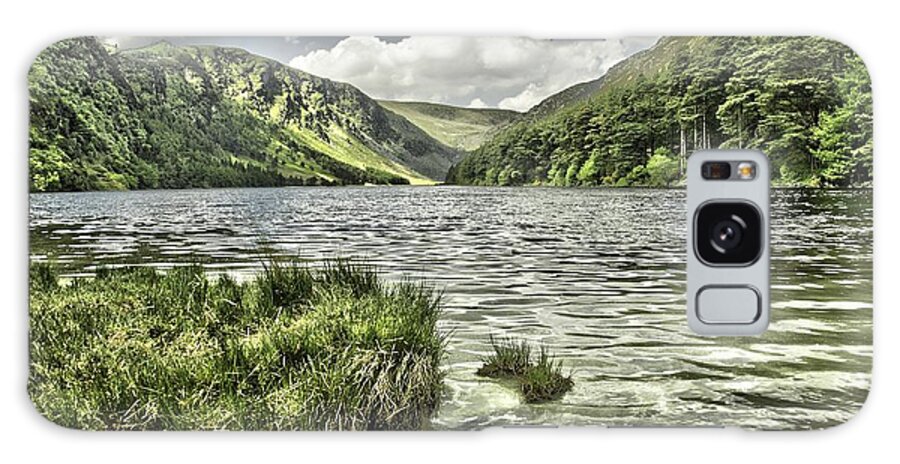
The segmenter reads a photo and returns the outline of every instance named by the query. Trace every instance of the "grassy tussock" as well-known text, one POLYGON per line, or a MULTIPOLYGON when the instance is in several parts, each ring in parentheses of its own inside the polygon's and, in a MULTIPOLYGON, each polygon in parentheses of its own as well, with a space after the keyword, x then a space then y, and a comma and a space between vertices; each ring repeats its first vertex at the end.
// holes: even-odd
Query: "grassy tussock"
POLYGON ((483 366, 477 370, 477 375, 494 378, 508 378, 516 381, 520 392, 524 400, 529 403, 535 403, 559 399, 574 386, 570 376, 562 375, 562 363, 552 358, 545 346, 539 345, 536 359, 533 360, 533 347, 526 341, 507 338, 497 340, 492 335, 490 341, 494 353, 483 359, 483 366))
POLYGON ((372 267, 336 260, 317 271, 291 262, 272 263, 255 279, 241 284, 226 275, 210 280, 199 266, 176 268, 164 274, 145 268, 100 270, 94 279, 75 279, 68 285, 60 285, 51 267, 41 264, 31 266, 30 395, 38 411, 60 425, 84 429, 311 429, 315 430, 418 429, 426 427, 439 402, 443 379, 439 366, 446 345, 436 326, 442 301, 429 287, 417 282, 384 283, 372 267))

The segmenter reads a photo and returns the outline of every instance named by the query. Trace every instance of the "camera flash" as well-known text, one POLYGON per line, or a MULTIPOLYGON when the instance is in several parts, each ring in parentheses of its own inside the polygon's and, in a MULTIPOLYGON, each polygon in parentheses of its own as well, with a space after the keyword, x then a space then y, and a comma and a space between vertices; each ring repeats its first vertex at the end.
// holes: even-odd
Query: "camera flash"
POLYGON ((742 162, 738 164, 737 169, 738 177, 742 180, 751 180, 755 178, 756 172, 756 168, 755 163, 749 162, 742 162))

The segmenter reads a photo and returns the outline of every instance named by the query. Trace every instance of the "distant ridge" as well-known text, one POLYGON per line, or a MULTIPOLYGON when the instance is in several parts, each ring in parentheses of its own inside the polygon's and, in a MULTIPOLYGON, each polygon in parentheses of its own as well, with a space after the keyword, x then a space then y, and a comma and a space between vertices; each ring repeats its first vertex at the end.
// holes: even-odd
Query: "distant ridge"
POLYGON ((390 111, 404 117, 435 139, 455 149, 467 151, 473 150, 479 146, 490 136, 498 130, 518 118, 522 114, 511 110, 494 109, 466 108, 441 104, 420 102, 379 100, 379 104, 390 111))

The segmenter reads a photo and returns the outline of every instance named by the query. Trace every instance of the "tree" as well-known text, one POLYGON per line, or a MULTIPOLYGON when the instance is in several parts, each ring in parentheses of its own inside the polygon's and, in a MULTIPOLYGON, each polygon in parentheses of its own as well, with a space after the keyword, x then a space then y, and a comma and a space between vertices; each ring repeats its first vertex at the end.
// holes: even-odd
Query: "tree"
POLYGON ((871 176, 873 159, 872 140, 872 101, 870 81, 862 60, 855 56, 848 59, 848 69, 837 81, 843 97, 842 104, 832 111, 821 113, 818 125, 812 130, 818 146, 812 153, 823 167, 818 174, 820 182, 827 186, 842 186, 863 183, 871 176))
POLYGON ((650 186, 659 187, 670 187, 679 177, 679 165, 678 160, 673 157, 668 149, 659 148, 649 160, 646 166, 645 171, 650 186))

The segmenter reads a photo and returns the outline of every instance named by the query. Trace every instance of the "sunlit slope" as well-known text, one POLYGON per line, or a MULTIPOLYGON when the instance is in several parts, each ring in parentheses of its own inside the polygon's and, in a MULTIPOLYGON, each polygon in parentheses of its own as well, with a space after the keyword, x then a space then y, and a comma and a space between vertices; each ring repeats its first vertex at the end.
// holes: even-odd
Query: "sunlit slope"
POLYGON ((380 104, 389 110, 405 118, 420 128, 433 138, 448 146, 461 150, 470 151, 479 147, 482 143, 499 129, 513 121, 520 113, 508 110, 464 108, 430 103, 417 102, 386 101, 381 99, 380 104))
POLYGON ((31 190, 99 190, 114 189, 386 183, 431 183, 442 180, 450 165, 459 158, 458 152, 436 141, 417 127, 387 111, 355 87, 314 76, 238 49, 218 47, 177 47, 164 42, 140 49, 116 51, 89 37, 60 41, 40 53, 29 74, 31 109, 31 190))

